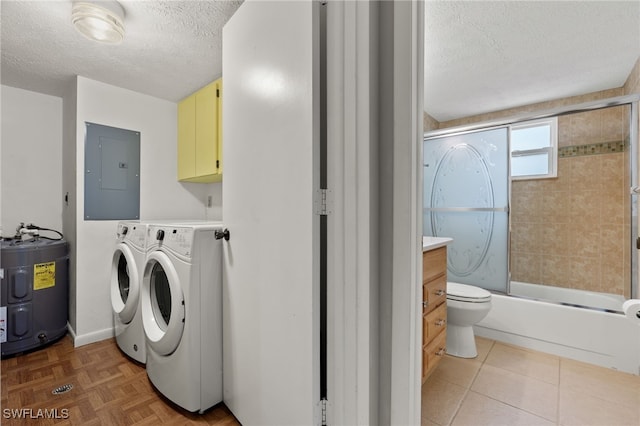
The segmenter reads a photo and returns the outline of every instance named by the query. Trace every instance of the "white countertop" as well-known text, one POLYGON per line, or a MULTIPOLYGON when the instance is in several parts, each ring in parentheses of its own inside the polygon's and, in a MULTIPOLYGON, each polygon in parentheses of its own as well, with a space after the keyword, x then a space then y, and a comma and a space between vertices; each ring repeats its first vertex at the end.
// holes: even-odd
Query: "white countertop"
POLYGON ((432 237, 427 236, 423 236, 423 252, 435 249, 441 247, 446 246, 454 240, 452 238, 432 237))

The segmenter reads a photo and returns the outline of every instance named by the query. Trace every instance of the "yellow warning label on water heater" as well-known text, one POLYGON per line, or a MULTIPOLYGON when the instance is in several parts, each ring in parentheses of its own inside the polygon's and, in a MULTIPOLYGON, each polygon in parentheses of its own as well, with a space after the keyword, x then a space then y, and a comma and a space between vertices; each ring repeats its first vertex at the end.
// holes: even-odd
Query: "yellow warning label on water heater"
POLYGON ((55 262, 48 262, 46 263, 34 264, 34 290, 39 290, 55 286, 55 262))

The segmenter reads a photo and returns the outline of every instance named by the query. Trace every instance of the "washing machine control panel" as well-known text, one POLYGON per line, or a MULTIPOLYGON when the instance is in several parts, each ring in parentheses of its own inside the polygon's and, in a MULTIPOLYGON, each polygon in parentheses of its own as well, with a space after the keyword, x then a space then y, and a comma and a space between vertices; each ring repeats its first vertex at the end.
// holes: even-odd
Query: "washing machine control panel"
POLYGON ((127 235, 126 240, 130 241, 137 246, 143 248, 145 247, 146 230, 141 226, 134 226, 130 227, 127 235))
POLYGON ((123 240, 126 235, 128 231, 128 225, 127 225, 120 223, 117 226, 117 236, 119 240, 123 240))
POLYGON ((117 239, 121 242, 125 241, 130 244, 142 250, 145 248, 146 238, 146 227, 141 225, 120 223, 119 222, 117 230, 117 239))
POLYGON ((151 235, 155 235, 158 242, 162 241, 162 245, 166 248, 185 256, 190 256, 192 251, 193 241, 193 236, 194 232, 193 229, 187 228, 164 228, 158 229, 151 235), (161 234, 161 239, 157 237, 161 234))

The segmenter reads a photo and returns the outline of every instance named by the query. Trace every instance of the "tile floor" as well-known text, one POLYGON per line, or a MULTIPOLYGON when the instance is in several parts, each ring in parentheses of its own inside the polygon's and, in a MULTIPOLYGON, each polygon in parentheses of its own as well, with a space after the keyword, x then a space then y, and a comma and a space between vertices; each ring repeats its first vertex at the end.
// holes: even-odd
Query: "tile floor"
POLYGON ((505 344, 477 337, 478 357, 474 359, 464 359, 446 356, 422 387, 422 426, 495 425, 516 426, 520 425, 605 426, 640 426, 640 377, 560 357, 505 344))

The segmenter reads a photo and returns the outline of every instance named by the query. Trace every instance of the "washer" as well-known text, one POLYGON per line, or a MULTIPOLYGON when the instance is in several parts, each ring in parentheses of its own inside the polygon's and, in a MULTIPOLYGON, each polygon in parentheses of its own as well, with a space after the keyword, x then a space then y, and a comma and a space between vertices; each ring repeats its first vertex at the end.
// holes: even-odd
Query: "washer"
POLYGON ((146 258, 146 238, 148 224, 137 221, 122 221, 117 224, 117 239, 112 258, 111 287, 111 302, 114 315, 114 324, 116 341, 120 349, 131 358, 141 363, 146 363, 146 349, 140 305, 140 292, 143 270, 146 258))
POLYGON ((220 222, 209 223, 148 225, 147 256, 142 279, 141 298, 142 319, 147 345, 147 374, 154 387, 171 401, 189 411, 201 413, 222 400, 222 240, 216 240, 214 231, 223 229, 220 222))

